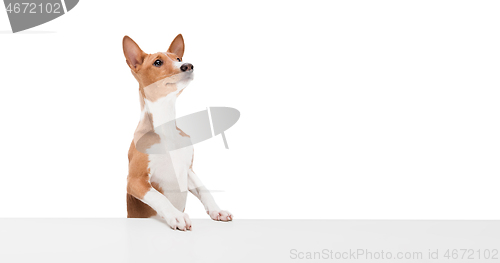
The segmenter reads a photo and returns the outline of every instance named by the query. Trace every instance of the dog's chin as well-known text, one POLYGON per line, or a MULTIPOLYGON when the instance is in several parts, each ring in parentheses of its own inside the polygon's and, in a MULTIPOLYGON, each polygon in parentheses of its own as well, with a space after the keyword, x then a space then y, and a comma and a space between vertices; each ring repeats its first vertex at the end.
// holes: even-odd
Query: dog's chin
POLYGON ((188 72, 182 72, 168 77, 164 79, 163 78, 163 82, 167 84, 180 83, 189 83, 194 77, 194 75, 192 71, 188 72))
POLYGON ((180 81, 192 81, 194 77, 194 75, 193 71, 188 71, 190 72, 185 72, 181 73, 184 74, 184 78, 180 81))
POLYGON ((179 74, 182 74, 182 78, 177 82, 178 88, 182 89, 186 88, 193 79, 194 75, 192 72, 184 72, 179 74))

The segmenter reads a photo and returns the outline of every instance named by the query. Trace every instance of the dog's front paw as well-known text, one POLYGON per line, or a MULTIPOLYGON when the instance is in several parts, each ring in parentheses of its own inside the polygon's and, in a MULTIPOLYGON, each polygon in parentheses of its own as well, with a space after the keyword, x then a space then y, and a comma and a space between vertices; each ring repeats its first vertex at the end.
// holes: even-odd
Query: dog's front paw
POLYGON ((180 213, 170 214, 172 215, 167 215, 164 217, 167 223, 171 228, 175 230, 177 229, 182 231, 191 230, 192 226, 191 221, 186 213, 178 212, 180 213))
POLYGON ((221 210, 217 211, 209 211, 207 212, 213 220, 220 221, 232 221, 233 217, 233 215, 227 211, 221 210))

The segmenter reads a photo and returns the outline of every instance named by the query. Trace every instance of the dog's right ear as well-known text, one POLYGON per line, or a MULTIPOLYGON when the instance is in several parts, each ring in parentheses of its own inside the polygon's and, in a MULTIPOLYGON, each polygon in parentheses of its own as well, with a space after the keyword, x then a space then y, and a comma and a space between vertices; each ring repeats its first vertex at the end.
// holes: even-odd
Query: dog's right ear
POLYGON ((123 51, 126 58, 126 61, 130 68, 135 72, 137 72, 138 68, 138 66, 142 65, 144 59, 146 55, 140 48, 130 37, 126 36, 123 39, 123 51))

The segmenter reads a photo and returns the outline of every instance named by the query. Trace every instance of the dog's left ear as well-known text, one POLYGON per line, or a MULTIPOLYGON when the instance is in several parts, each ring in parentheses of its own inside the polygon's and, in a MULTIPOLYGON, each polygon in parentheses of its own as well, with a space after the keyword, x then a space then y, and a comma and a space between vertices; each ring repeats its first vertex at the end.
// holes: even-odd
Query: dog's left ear
POLYGON ((123 39, 123 51, 126 58, 126 61, 130 68, 136 73, 140 65, 142 65, 144 59, 146 55, 135 42, 130 37, 126 36, 123 39))
POLYGON ((180 34, 176 36, 176 37, 172 42, 167 52, 176 54, 178 56, 181 58, 183 57, 184 49, 184 42, 183 38, 181 34, 180 34))

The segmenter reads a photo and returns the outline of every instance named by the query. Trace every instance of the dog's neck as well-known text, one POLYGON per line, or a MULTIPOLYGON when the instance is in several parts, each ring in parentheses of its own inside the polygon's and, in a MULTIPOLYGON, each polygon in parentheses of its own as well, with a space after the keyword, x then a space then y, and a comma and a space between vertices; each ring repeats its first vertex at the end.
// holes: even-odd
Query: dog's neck
POLYGON ((152 127, 159 135, 163 135, 172 134, 176 129, 175 121, 176 117, 176 104, 177 94, 170 94, 165 97, 153 102, 141 97, 142 108, 143 114, 149 114, 152 127))
POLYGON ((167 136, 178 133, 175 121, 176 117, 176 101, 178 96, 189 83, 191 79, 186 79, 172 83, 165 83, 161 81, 142 89, 140 89, 141 107, 144 112, 150 116, 153 128, 157 134, 167 136))

